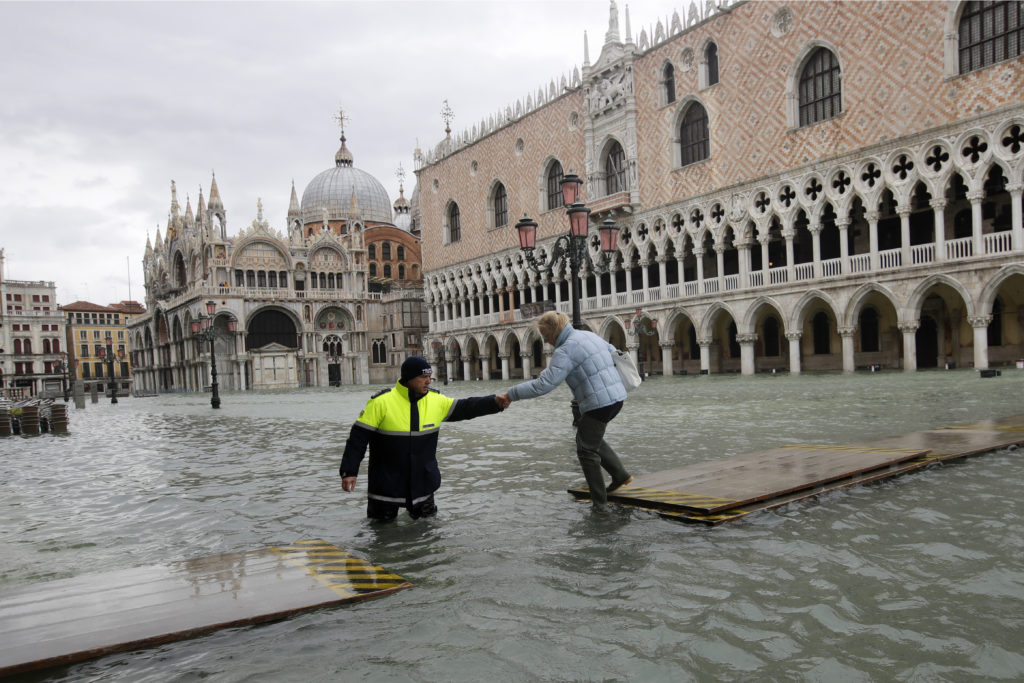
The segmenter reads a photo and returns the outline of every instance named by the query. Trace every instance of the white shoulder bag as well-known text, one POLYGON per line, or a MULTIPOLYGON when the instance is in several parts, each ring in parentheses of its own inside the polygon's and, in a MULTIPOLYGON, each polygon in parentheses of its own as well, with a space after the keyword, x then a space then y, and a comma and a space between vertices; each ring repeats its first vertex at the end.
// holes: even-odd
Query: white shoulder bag
POLYGON ((627 392, 631 391, 639 387, 642 381, 636 365, 631 355, 627 352, 616 350, 612 352, 613 361, 627 392))

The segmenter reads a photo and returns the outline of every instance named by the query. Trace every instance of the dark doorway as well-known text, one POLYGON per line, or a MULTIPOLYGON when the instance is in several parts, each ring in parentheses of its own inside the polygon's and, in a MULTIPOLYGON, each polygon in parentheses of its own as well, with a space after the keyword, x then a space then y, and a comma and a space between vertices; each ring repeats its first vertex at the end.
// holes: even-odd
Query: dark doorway
POLYGON ((938 327, 934 318, 930 316, 922 316, 920 325, 915 334, 916 351, 918 368, 931 368, 938 367, 938 327))
POLYGON ((341 365, 337 363, 328 364, 328 377, 330 386, 341 386, 342 382, 341 377, 341 365))

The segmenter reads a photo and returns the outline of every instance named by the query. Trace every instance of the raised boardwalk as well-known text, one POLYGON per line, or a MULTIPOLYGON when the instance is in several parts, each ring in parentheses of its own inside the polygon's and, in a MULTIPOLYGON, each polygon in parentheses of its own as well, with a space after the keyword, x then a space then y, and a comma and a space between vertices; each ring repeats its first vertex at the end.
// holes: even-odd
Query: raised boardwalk
MULTIPOLYGON (((661 516, 678 521, 715 525, 741 518, 753 512, 772 508, 841 488, 871 482, 909 472, 936 462, 965 457, 1024 443, 1024 418, 1023 414, 999 419, 918 432, 848 445, 799 444, 638 476, 631 485, 609 495, 609 500, 617 503, 656 510, 661 516)), ((578 498, 590 498, 586 486, 568 490, 578 498)))
POLYGON ((171 563, 167 565, 136 568, 43 583, 0 594, 0 677, 37 669, 68 664, 110 653, 165 643, 225 628, 278 620, 301 611, 381 596, 412 586, 406 580, 323 541, 313 540, 282 546, 171 563))

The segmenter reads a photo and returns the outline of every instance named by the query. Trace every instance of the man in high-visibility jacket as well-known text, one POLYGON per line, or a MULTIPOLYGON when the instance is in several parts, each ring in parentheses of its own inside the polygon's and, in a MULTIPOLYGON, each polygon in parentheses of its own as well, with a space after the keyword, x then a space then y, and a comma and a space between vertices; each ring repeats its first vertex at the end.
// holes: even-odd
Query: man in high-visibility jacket
POLYGON ((360 465, 368 444, 370 448, 367 517, 380 520, 394 520, 400 507, 405 507, 414 519, 435 514, 437 510, 433 494, 440 487, 441 478, 436 456, 437 442, 441 423, 469 419, 499 412, 509 405, 502 397, 490 396, 453 399, 429 388, 432 377, 431 367, 425 359, 412 355, 404 361, 401 370, 401 378, 394 388, 384 390, 372 396, 352 427, 339 468, 343 490, 349 492, 354 490, 360 465))

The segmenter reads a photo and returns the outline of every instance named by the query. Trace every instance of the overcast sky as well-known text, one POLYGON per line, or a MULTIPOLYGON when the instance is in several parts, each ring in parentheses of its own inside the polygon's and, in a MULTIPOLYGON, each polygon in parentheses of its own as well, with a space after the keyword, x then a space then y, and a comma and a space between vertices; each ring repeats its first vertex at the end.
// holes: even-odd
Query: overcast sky
MULTIPOLYGON (((412 154, 417 142, 425 151, 443 138, 442 103, 446 98, 454 114, 453 130, 461 131, 583 65, 583 31, 588 33, 591 62, 598 58, 608 24, 610 0, 426 1, 367 1, 325 2, 213 2, 0 3, 0 248, 5 249, 5 279, 56 281, 59 304, 82 300, 105 305, 129 298, 145 301, 141 262, 147 238, 165 232, 173 179, 183 211, 187 196, 195 209, 200 185, 207 200, 213 171, 227 211, 229 237, 253 221, 259 197, 271 227, 283 231, 292 180, 299 195, 314 176, 333 165, 339 134, 334 118, 340 105, 345 109, 347 142, 356 166, 381 180, 393 202, 398 197, 398 165, 406 169, 405 194, 410 198, 415 182, 412 154)), ((678 10, 682 18, 689 1, 641 0, 628 3, 633 37, 678 10)), ((619 0, 620 30, 625 31, 624 3, 619 0)))

